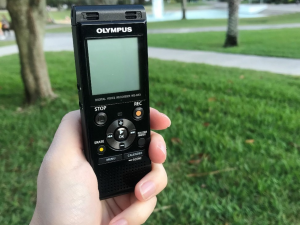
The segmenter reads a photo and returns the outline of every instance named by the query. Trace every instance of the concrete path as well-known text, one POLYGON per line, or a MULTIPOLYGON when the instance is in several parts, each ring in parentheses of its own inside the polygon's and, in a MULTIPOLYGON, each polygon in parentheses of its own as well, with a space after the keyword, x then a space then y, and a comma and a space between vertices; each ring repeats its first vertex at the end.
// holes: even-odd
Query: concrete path
MULTIPOLYGON (((246 55, 234 54, 221 53, 202 51, 180 50, 160 48, 149 47, 149 57, 164 60, 171 60, 183 62, 202 63, 213 65, 228 67, 257 70, 289 75, 295 75, 300 76, 300 59, 293 59, 270 57, 266 57, 246 55)), ((44 47, 44 51, 73 51, 73 47, 72 38, 70 33, 54 33, 52 34, 47 34, 45 38, 44 47)), ((0 57, 3 56, 13 54, 18 52, 16 44, 11 46, 0 47, 0 57)))
POLYGON ((202 51, 178 50, 173 49, 157 48, 149 47, 149 57, 164 60, 171 60, 183 62, 194 63, 202 63, 226 67, 233 67, 245 69, 250 69, 259 71, 263 71, 282 74, 289 75, 293 75, 300 76, 300 59, 292 59, 272 57, 267 57, 247 55, 233 54, 221 53, 202 51))
MULTIPOLYGON (((214 27, 205 27, 187 28, 167 29, 149 29, 148 32, 149 34, 162 33, 184 33, 203 32, 210 32, 221 31, 225 31, 227 30, 227 26, 216 26, 214 27)), ((239 26, 239 30, 256 30, 275 29, 294 28, 300 28, 300 23, 296 23, 294 24, 284 24, 264 25, 241 25, 239 26)), ((299 20, 300 22, 300 17, 299 20)))

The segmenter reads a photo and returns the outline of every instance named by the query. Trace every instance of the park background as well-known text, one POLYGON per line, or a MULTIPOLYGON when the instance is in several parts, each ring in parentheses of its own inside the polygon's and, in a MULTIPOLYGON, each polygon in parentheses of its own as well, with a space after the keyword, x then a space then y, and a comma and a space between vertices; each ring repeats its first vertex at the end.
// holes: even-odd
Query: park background
MULTIPOLYGON (((219 15, 206 10, 227 10, 227 3, 204 1, 186 3, 187 19, 170 21, 148 22, 148 29, 150 84, 150 96, 151 106, 168 115, 172 121, 172 126, 165 131, 160 132, 166 140, 168 149, 168 157, 165 165, 169 180, 167 188, 159 195, 156 208, 146 224, 300 224, 300 125, 300 78, 300 20, 300 6, 292 1, 281 2, 287 4, 265 4, 269 7, 257 16, 239 19, 239 46, 230 48, 223 47, 226 35, 227 18, 213 19, 219 15), (188 19, 189 11, 207 12, 211 18, 188 19)), ((0 129, 0 224, 28 224, 33 213, 36 199, 36 180, 39 168, 61 118, 69 111, 78 109, 74 55, 70 50, 71 32, 69 21, 70 10, 60 4, 57 10, 49 10, 50 23, 45 25, 45 54, 52 88, 57 96, 54 100, 41 99, 31 105, 25 104, 24 87, 20 74, 20 64, 13 33, 4 40, 0 41, 0 129)), ((181 11, 181 2, 168 1, 164 3, 164 13, 181 11)), ((151 2, 144 2, 149 15, 152 15, 151 2)), ((0 14, 9 18, 8 12, 3 8, 0 14)), ((54 7, 56 1, 48 1, 54 7)))

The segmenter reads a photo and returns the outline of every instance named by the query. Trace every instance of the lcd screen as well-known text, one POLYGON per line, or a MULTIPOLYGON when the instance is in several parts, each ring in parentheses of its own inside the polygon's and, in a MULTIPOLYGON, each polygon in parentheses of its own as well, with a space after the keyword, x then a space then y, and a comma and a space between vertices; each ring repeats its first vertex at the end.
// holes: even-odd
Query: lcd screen
POLYGON ((138 53, 138 38, 135 37, 131 38, 116 38, 89 40, 87 41, 88 47, 89 64, 91 83, 92 91, 92 95, 96 95, 122 92, 140 90, 139 62, 138 53))

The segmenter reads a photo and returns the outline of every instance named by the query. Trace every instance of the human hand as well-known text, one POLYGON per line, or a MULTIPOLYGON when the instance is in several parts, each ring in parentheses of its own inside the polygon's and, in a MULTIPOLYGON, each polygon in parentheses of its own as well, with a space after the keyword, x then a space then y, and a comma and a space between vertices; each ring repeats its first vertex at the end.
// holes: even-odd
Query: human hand
MULTIPOLYGON (((163 137, 155 132, 151 132, 151 141, 149 149, 149 155, 152 162, 152 171, 139 181, 135 188, 135 192, 101 201, 99 199, 98 185, 96 176, 92 168, 84 156, 83 152, 80 115, 79 111, 74 111, 67 114, 62 120, 56 133, 53 141, 48 151, 45 156, 40 169, 37 182, 37 201, 35 211, 32 219, 30 225, 52 224, 57 225, 63 224, 82 225, 127 225, 134 225, 144 223, 154 210, 157 201, 156 195, 162 191, 167 185, 167 176, 164 168, 162 164, 166 158, 166 146, 163 137)), ((151 129, 159 130, 168 128, 171 123, 170 119, 165 115, 152 108, 150 110, 150 119, 151 129)))

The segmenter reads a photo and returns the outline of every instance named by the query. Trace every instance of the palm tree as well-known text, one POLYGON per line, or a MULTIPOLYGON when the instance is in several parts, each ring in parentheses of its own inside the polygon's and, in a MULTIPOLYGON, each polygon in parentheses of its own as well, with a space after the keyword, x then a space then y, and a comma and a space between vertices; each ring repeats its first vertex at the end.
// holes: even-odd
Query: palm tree
POLYGON ((226 38, 225 42, 224 47, 229 47, 238 46, 238 16, 239 6, 240 0, 228 0, 229 17, 228 18, 228 26, 226 38))

